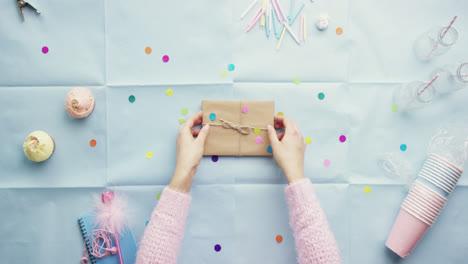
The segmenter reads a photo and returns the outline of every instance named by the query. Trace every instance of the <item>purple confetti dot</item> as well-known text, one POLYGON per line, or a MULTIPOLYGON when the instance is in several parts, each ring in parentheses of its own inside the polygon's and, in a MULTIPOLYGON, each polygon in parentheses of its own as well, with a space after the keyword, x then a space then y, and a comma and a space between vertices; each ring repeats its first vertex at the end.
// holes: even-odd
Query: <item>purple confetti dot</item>
POLYGON ((221 250, 221 246, 218 244, 216 244, 214 248, 216 252, 219 252, 221 250))
POLYGON ((346 136, 342 135, 341 135, 339 139, 341 143, 342 142, 345 142, 346 140, 346 136))
POLYGON ((162 58, 163 62, 166 63, 169 61, 169 56, 168 55, 164 55, 162 58))
POLYGON ((218 161, 218 157, 219 156, 215 155, 211 157, 211 159, 213 162, 217 162, 218 161))
POLYGON ((49 48, 47 46, 43 46, 45 47, 42 47, 42 51, 45 55, 46 54, 49 52, 49 48))

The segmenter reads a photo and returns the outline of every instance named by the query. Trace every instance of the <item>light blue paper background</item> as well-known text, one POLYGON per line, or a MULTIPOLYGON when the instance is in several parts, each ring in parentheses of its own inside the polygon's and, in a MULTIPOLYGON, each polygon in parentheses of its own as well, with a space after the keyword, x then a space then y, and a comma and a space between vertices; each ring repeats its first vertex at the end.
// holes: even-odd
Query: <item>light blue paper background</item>
MULTIPOLYGON (((468 90, 438 97, 430 107, 407 114, 391 112, 393 90, 401 84, 415 80, 429 80, 434 69, 445 64, 468 60, 468 21, 468 2, 461 0, 437 1, 377 1, 365 0, 307 1, 303 12, 307 15, 307 42, 299 47, 287 33, 280 51, 276 52, 277 42, 256 27, 249 33, 244 32, 254 10, 241 22, 238 17, 252 1, 149 1, 145 0, 79 1, 41 0, 30 1, 43 13, 39 16, 25 8, 25 22, 21 21, 15 1, 0 1, 0 106, 0 137, 4 139, 0 151, 0 254, 4 263, 78 263, 82 253, 82 240, 76 220, 78 216, 91 210, 91 195, 100 193, 107 187, 128 193, 129 199, 129 224, 138 242, 157 200, 156 196, 170 180, 175 164, 175 143, 182 107, 189 108, 189 116, 200 110, 202 99, 274 99, 276 109, 296 120, 305 137, 311 137, 313 141, 306 149, 305 173, 314 182, 316 191, 336 237, 345 263, 463 263, 468 257, 468 206, 468 178, 463 176, 438 220, 407 259, 403 261, 383 246, 406 193, 404 180, 386 177, 377 162, 379 155, 390 152, 402 154, 417 170, 422 165, 430 137, 441 124, 450 119, 468 121, 468 90), (459 34, 458 43, 446 54, 426 63, 418 62, 411 51, 415 38, 433 26, 446 25, 455 14, 460 15, 455 24, 459 34), (27 135, 34 130, 44 130, 54 137, 57 149, 48 161, 37 164, 27 161, 22 152, 22 144, 27 135), (96 109, 87 119, 77 120, 67 116, 64 107, 64 99, 68 91, 75 86, 89 87, 96 99, 96 109), (320 33, 312 24, 319 13, 330 14, 330 28, 320 33), (224 79, 220 74, 232 62, 237 68, 224 79), (334 31, 339 26, 344 29, 343 35, 337 36, 334 31), (162 63, 162 55, 170 55, 169 63, 162 63), (408 144, 407 152, 400 152, 399 145, 408 144), (130 94, 137 98, 133 105, 127 101, 130 94), (332 161, 329 167, 322 166, 324 158, 332 161), (148 45, 153 49, 150 56, 143 51, 148 45), (346 134, 347 141, 340 144, 338 137, 346 134), (97 139, 97 147, 88 146, 91 139, 97 139), (175 94, 169 98, 164 92, 170 88, 175 94), (47 45, 51 51, 45 56, 41 51, 47 45), (147 150, 154 153, 152 160, 145 157, 147 150), (373 188, 370 194, 363 193, 364 186, 373 188), (319 92, 325 93, 325 100, 316 99, 319 92), (301 78, 301 85, 294 85, 293 78, 301 78)), ((192 188, 193 199, 178 263, 297 263, 284 193, 285 176, 272 157, 221 157, 216 164, 208 157, 203 157, 192 188), (275 242, 277 234, 284 236, 281 245, 275 242), (220 253, 213 250, 215 243, 222 246, 220 253)), ((281 4, 288 14, 290 1, 282 0, 281 4)), ((297 20, 292 29, 298 32, 297 20)))

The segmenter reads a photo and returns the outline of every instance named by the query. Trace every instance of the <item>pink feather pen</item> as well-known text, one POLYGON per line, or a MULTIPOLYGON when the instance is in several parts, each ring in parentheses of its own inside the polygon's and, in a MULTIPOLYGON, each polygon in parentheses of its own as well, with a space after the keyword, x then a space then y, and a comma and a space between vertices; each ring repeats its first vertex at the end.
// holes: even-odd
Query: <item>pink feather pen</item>
POLYGON ((119 240, 119 236, 123 233, 126 223, 125 215, 124 210, 127 204, 126 198, 122 194, 116 195, 111 191, 106 193, 102 193, 102 197, 101 201, 97 196, 94 200, 96 212, 95 215, 95 223, 99 228, 104 229, 108 231, 113 234, 116 246, 120 264, 123 264, 123 259, 120 246, 119 240))

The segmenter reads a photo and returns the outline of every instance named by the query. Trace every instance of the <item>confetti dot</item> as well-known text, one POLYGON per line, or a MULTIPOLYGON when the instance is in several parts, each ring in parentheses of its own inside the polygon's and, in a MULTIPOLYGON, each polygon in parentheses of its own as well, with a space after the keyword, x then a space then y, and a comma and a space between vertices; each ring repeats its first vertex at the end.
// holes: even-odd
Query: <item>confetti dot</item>
POLYGON ((181 112, 184 116, 185 115, 188 113, 188 109, 184 107, 185 108, 182 108, 181 112))
POLYGON ((325 159, 324 161, 324 165, 325 167, 329 167, 331 162, 329 161, 331 160, 325 159))
POLYGON ((305 139, 305 143, 308 144, 309 144, 313 141, 312 140, 310 137, 306 137, 305 139))
POLYGON ((274 152, 273 151, 271 146, 270 144, 267 148, 267 152, 270 153, 274 152))
POLYGON ((214 249, 217 253, 218 252, 221 250, 221 246, 218 244, 217 243, 214 247, 214 249))
POLYGON ((279 112, 278 111, 277 116, 283 116, 284 115, 283 112, 279 112))
POLYGON ((299 85, 301 81, 300 80, 299 78, 295 78, 294 80, 294 84, 299 85))
POLYGON ((184 117, 180 117, 182 118, 179 118, 179 124, 182 124, 186 122, 186 119, 184 117))
POLYGON ((152 51, 151 47, 147 47, 146 46, 145 51, 146 54, 150 54, 152 51))
POLYGON ((146 157, 149 159, 151 159, 153 157, 153 153, 150 151, 146 153, 146 157))
POLYGON ((130 95, 128 99, 130 103, 134 103, 135 101, 135 96, 134 95, 130 95))
POLYGON ((283 241, 283 237, 281 235, 277 235, 276 237, 276 241, 277 243, 281 243, 283 241))
POLYGON ((367 185, 364 189, 364 191, 367 195, 368 194, 371 192, 371 188, 368 186, 367 185))
POLYGON ((213 162, 217 162, 219 158, 217 155, 215 155, 211 157, 211 159, 213 162))
POLYGON ((168 55, 164 55, 162 58, 162 60, 165 64, 166 63, 169 61, 169 56, 168 55))
POLYGON ((395 103, 394 105, 392 105, 391 109, 393 112, 397 112, 398 111, 398 107, 395 103))
POLYGON ((261 136, 257 136, 255 140, 257 144, 261 144, 263 141, 262 137, 261 136))
POLYGON ((320 93, 319 92, 318 97, 319 100, 323 100, 325 97, 324 93, 320 93))
POLYGON ((254 129, 254 133, 258 135, 259 133, 260 135, 261 129, 257 127, 255 128, 254 129))
POLYGON ((339 137, 340 142, 342 142, 342 143, 346 141, 346 136, 342 135, 339 137))
POLYGON ((406 151, 407 149, 407 145, 405 144, 401 144, 400 147, 401 152, 402 151, 406 151))
POLYGON ((209 116, 209 118, 211 121, 215 121, 216 119, 216 114, 215 113, 211 113, 209 116))
POLYGON ((336 30, 336 33, 337 35, 341 35, 343 33, 343 29, 340 27, 339 26, 336 30))
POLYGON ((227 71, 223 70, 222 72, 221 70, 221 77, 225 78, 226 76, 227 78, 227 71))
POLYGON ((145 225, 147 226, 149 222, 149 220, 147 220, 145 225))
POLYGON ((167 89, 166 92, 167 97, 168 96, 172 96, 173 94, 173 90, 171 89, 167 89))
POLYGON ((244 106, 242 109, 242 113, 246 114, 250 111, 249 110, 248 106, 244 106))
POLYGON ((234 71, 235 67, 235 65, 233 64, 229 64, 228 67, 229 72, 230 71, 234 71))
POLYGON ((161 193, 158 193, 156 196, 157 199, 159 200, 161 196, 161 193))
POLYGON ((95 139, 90 140, 90 143, 89 143, 91 147, 95 147, 97 143, 95 139))
POLYGON ((42 47, 42 52, 43 54, 47 54, 49 52, 49 48, 47 46, 43 46, 45 47, 42 47))
POLYGON ((276 161, 276 165, 278 168, 282 168, 280 166, 276 161))

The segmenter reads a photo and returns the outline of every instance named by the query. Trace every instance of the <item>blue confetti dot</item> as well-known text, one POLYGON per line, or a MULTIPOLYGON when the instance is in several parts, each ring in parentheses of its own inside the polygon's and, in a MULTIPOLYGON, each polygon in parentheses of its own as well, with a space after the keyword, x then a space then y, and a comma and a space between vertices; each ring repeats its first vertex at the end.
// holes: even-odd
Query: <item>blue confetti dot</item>
POLYGON ((146 221, 146 227, 148 225, 149 221, 146 221))
POLYGON ((215 113, 211 113, 209 116, 210 120, 212 121, 216 120, 216 114, 215 113))
POLYGON ((271 146, 270 144, 267 148, 268 153, 272 153, 273 151, 271 146))
POLYGON ((235 69, 235 65, 234 64, 230 64, 229 63, 228 68, 229 71, 233 71, 235 69))
POLYGON ((401 144, 400 147, 401 152, 402 151, 406 151, 407 149, 407 145, 405 144, 401 144))

